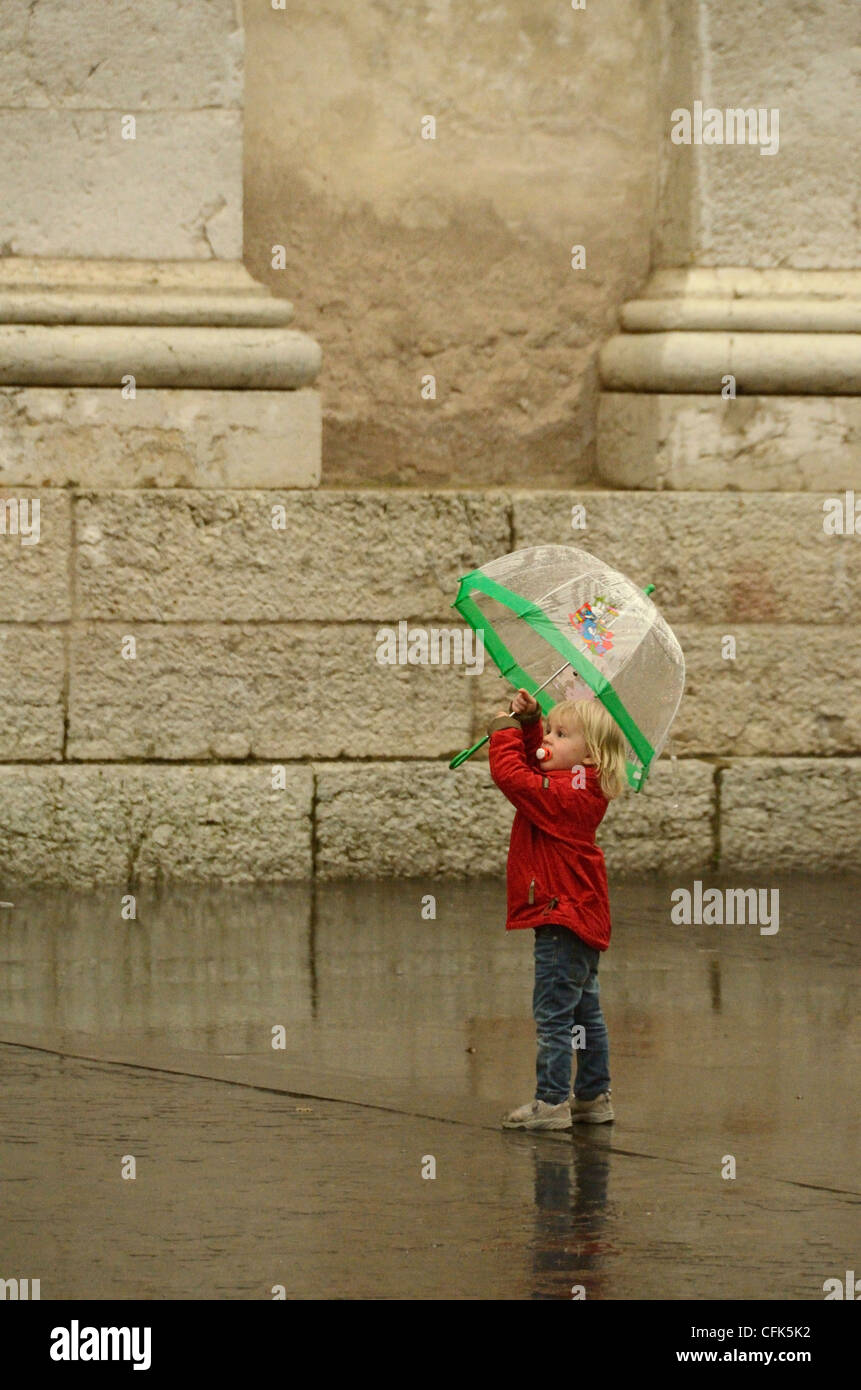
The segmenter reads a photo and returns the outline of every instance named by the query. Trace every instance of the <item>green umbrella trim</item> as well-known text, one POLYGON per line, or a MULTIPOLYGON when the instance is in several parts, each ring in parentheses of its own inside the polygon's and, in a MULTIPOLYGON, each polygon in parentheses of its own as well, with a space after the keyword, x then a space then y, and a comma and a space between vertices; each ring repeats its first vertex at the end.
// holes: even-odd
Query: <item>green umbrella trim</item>
POLYGON ((644 782, 655 751, 608 681, 589 660, 568 641, 542 609, 477 570, 460 579, 457 598, 451 606, 457 609, 474 630, 483 629, 485 645, 504 678, 516 677, 516 683, 534 694, 545 715, 553 708, 552 698, 546 690, 535 693, 538 683, 519 665, 472 598, 464 592, 467 587, 481 590, 520 617, 567 661, 600 700, 622 730, 643 764, 642 770, 634 768, 628 762, 628 781, 638 791, 644 782))

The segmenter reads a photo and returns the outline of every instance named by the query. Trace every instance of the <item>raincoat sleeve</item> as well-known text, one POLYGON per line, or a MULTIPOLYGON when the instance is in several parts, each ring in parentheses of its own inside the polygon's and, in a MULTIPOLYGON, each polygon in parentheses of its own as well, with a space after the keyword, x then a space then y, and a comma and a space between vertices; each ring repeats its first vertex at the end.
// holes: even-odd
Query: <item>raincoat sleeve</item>
POLYGON ((539 828, 559 837, 561 820, 566 828, 581 827, 587 832, 594 832, 596 820, 593 798, 572 789, 568 778, 547 777, 528 766, 525 742, 526 732, 505 725, 500 719, 495 730, 491 724, 489 747, 489 766, 492 779, 512 804, 539 828))
POLYGON ((524 747, 529 761, 534 761, 536 751, 542 744, 544 737, 544 725, 543 720, 540 716, 530 723, 522 721, 523 739, 524 747))

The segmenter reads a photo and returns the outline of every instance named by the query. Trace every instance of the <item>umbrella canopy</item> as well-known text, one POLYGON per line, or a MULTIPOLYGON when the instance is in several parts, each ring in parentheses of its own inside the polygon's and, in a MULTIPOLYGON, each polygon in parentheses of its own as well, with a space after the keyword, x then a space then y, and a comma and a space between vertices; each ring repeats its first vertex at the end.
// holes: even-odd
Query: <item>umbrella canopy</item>
MULTIPOLYGON (((629 783, 640 791, 653 760, 660 754, 681 699, 684 683, 684 658, 677 639, 647 594, 626 577, 583 549, 562 545, 545 545, 515 551, 462 576, 453 606, 472 628, 483 633, 484 645, 503 677, 534 694, 546 715, 559 701, 598 698, 626 737, 629 783)), ((473 749, 451 761, 456 767, 473 749)))

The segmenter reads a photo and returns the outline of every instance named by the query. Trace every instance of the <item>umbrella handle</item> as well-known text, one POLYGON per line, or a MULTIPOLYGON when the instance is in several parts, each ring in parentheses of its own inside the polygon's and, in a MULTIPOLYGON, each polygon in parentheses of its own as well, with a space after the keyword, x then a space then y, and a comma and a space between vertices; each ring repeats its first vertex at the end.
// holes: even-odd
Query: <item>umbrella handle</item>
POLYGON ((489 741, 489 735, 486 735, 471 747, 461 752, 452 759, 449 764, 449 769, 454 769, 458 767, 489 741))

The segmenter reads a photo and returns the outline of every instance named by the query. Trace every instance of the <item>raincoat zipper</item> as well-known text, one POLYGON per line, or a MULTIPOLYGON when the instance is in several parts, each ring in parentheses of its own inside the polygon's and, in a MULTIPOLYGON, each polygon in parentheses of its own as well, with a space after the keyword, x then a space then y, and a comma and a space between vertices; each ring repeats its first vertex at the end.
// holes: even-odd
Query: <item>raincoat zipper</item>
MULTIPOLYGON (((530 882, 528 893, 528 905, 534 905, 535 901, 535 879, 533 878, 530 882)), ((544 910, 545 913, 558 906, 559 899, 553 896, 550 900, 544 910)))

